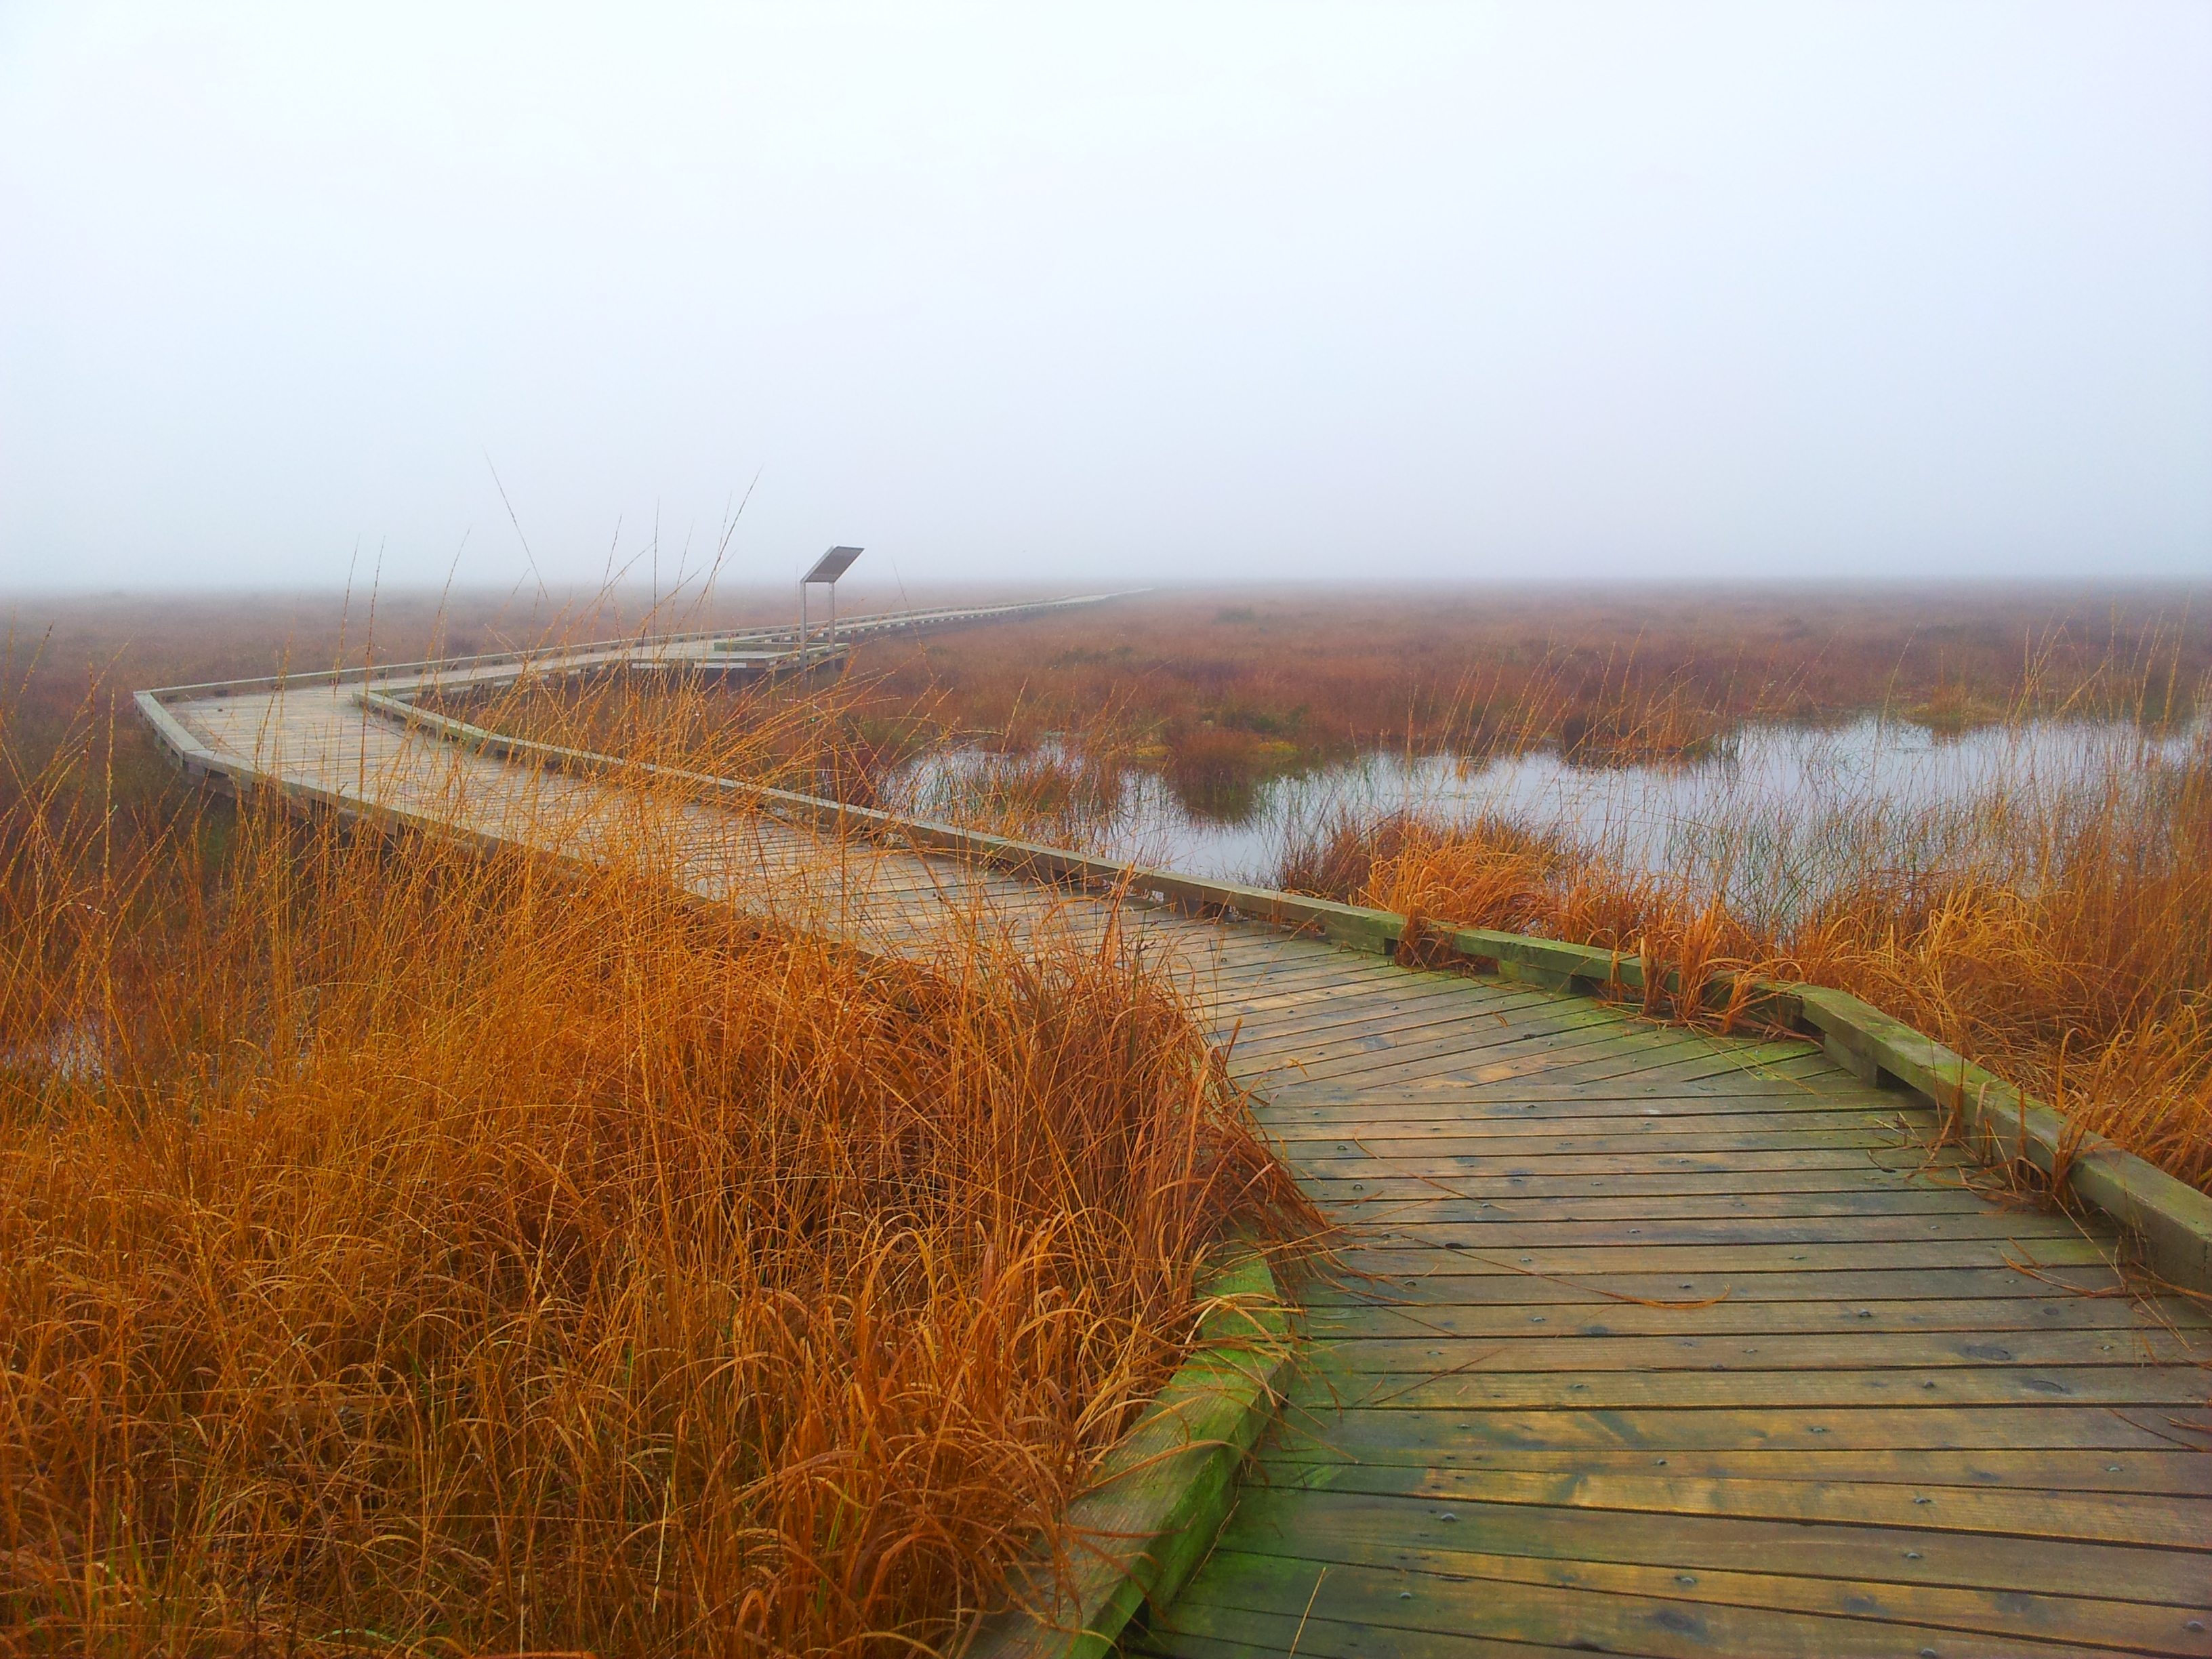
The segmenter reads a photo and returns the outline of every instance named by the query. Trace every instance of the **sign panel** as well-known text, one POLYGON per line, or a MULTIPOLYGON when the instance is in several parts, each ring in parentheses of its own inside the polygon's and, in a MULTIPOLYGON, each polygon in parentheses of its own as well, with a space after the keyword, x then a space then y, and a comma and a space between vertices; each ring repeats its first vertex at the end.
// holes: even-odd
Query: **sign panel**
POLYGON ((865 550, 860 547, 835 546, 830 548, 801 580, 805 584, 834 583, 865 550))

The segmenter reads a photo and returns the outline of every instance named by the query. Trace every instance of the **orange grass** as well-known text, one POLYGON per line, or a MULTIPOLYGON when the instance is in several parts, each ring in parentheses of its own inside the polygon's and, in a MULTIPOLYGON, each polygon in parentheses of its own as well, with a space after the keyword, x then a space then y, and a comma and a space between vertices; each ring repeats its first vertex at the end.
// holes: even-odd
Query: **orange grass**
POLYGON ((685 902, 638 842, 587 873, 404 832, 386 839, 295 819, 267 799, 211 813, 111 811, 117 730, 94 715, 36 759, 12 729, 0 744, 0 1649, 124 1654, 266 1652, 905 1653, 953 1638, 1177 1358, 1194 1322, 1194 1278, 1228 1225, 1285 1237, 1309 1218, 1167 978, 1120 952, 968 933, 927 966, 872 959, 685 902))
POLYGON ((2185 592, 2144 590, 2092 595, 2030 587, 1875 591, 1838 586, 1759 589, 1615 587, 1316 588, 1164 591, 1079 611, 915 640, 884 639, 861 647, 853 672, 869 689, 860 714, 925 717, 939 730, 1023 750, 1047 731, 1158 757, 1194 811, 1273 770, 1370 749, 1481 754, 1553 744, 1588 763, 1696 755, 1743 719, 1822 719, 1878 708, 1952 727, 2027 709, 2184 721, 2212 658, 2212 614, 2193 614, 2185 592))
POLYGON ((896 771, 933 745, 972 744, 1025 762, 1013 788, 986 787, 935 804, 936 810, 982 828, 1079 841, 1114 795, 1099 779, 1125 763, 1157 766, 1185 809, 1199 818, 1241 818, 1267 778, 1376 749, 1481 756, 1553 746, 1581 765, 1697 758, 1746 719, 1826 720, 1877 708, 1947 730, 2030 714, 2092 714, 2169 728, 2191 718, 2212 657, 2212 612, 2193 613, 2186 593, 2146 590, 2090 596, 2027 587, 1923 591, 1650 589, 1474 588, 1383 592, 1291 587, 1145 594, 1092 609, 861 645, 832 698, 818 684, 704 694, 688 734, 594 691, 459 700, 453 712, 483 716, 495 702, 503 730, 625 752, 650 741, 672 762, 714 765, 726 727, 778 726, 786 735, 759 780, 884 805, 896 771), (803 732, 774 711, 800 698, 817 717, 803 732))
POLYGON ((2178 760, 2146 750, 2134 766, 2084 782, 2052 781, 2025 768, 1996 791, 1954 807, 1907 812, 1844 806, 1796 824, 1820 872, 1808 903, 1762 907, 1745 902, 1767 825, 1751 820, 1720 827, 1666 870, 1646 871, 1540 826, 1494 819, 1448 827, 1401 815, 1373 822, 1340 820, 1293 845, 1278 878, 1285 885, 1453 925, 1503 929, 1640 954, 1650 967, 1677 969, 1692 994, 1721 969, 1844 988, 1915 1026, 2199 1188, 2212 1190, 2212 733, 2201 733, 2178 760))

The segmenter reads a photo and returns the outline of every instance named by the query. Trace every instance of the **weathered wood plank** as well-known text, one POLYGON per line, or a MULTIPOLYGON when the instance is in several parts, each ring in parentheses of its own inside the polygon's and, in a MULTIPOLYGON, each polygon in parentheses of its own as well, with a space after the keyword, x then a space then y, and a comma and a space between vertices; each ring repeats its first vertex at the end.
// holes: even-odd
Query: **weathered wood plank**
POLYGON ((1317 1340, 1376 1336, 1449 1336, 1473 1340, 1578 1334, 1601 1336, 1647 1334, 1712 1336, 1796 1333, 2090 1331, 2165 1335, 2166 1324, 2179 1329, 2195 1355, 2212 1350, 2205 1310, 2178 1299, 2161 1299, 2148 1308, 2125 1298, 2004 1297, 1941 1300, 1816 1299, 1809 1295, 1762 1301, 1734 1298, 1705 1306, 1653 1306, 1558 1296, 1510 1304, 1496 1298, 1441 1304, 1416 1297, 1391 1304, 1369 1292, 1308 1307, 1306 1328, 1317 1340))
POLYGON ((1498 1024, 1480 1018, 1463 1018, 1422 1042, 1388 1042, 1372 1049, 1355 1044, 1318 1043, 1284 1056, 1275 1069, 1282 1071, 1293 1058, 1301 1084, 1355 1085, 1364 1089, 1401 1087, 1432 1078, 1450 1077, 1479 1085, 1529 1079, 1570 1080, 1589 1067, 1607 1077, 1661 1072, 1670 1063, 1709 1062, 1711 1057, 1686 1038, 1632 1026, 1603 1008, 1570 1006, 1547 1012, 1541 1023, 1498 1024))
POLYGON ((1641 1513, 1329 1491, 1293 1492, 1247 1484, 1229 1547, 1320 1561, 1353 1543, 1394 1543, 1401 1548, 1487 1551, 1532 1559, 1662 1565, 1677 1571, 1758 1571, 1793 1575, 1808 1569, 1851 1584, 1941 1587, 2139 1603, 2164 1609, 2202 1606, 2203 1554, 2100 1542, 1668 1512, 1641 1513))
MULTIPOLYGON (((1384 1565, 1336 1561, 1324 1572, 1313 1562, 1231 1552, 1216 1556, 1219 1566, 1193 1583, 1168 1628, 1249 1642, 1264 1628, 1279 1634, 1292 1616, 1271 1613, 1275 1607, 1308 1602, 1307 1630, 1322 1617, 1345 1632, 1343 1653, 1372 1653, 1375 1638, 1387 1632, 1395 1653, 1455 1652, 1467 1638, 1587 1650, 1671 1656, 1733 1652, 1819 1659, 1887 1659, 1899 1653, 1900 1630, 1916 1630, 1953 1656, 2038 1656, 2091 1652, 2080 1635, 2071 1642, 1887 1619, 1878 1624, 1861 1612, 1829 1616, 1681 1595, 1701 1582, 1698 1575, 1654 1571, 1650 1593, 1613 1588, 1610 1580, 1644 1584, 1635 1575, 1593 1568, 1585 1578, 1555 1567, 1550 1581, 1536 1573, 1476 1577, 1456 1553, 1443 1562, 1424 1553, 1384 1565), (1262 1607, 1271 1613, 1264 1626, 1253 1617, 1262 1607)), ((2175 1626, 2179 1620, 2136 1613, 2128 1624, 2175 1626)), ((2080 1611, 2052 1597, 2049 1622, 2080 1611)), ((1288 1632, 1298 1652, 1320 1652, 1292 1626, 1288 1632)), ((1784 1590, 1776 1584, 1767 1593, 1778 1601, 1784 1590)), ((1953 1617, 1973 1616, 1959 1606, 1953 1617)))
POLYGON ((1849 1305, 1867 1301, 1971 1298, 1984 1304, 2041 1298, 2068 1291, 2123 1307, 2124 1279, 2106 1263, 2043 1266, 2031 1274, 2008 1266, 1936 1267, 1917 1265, 1892 1269, 1808 1268, 1732 1274, 1707 1271, 1708 1252, 1692 1270, 1676 1273, 1644 1270, 1572 1275, 1519 1270, 1519 1258, 1481 1264, 1496 1271, 1413 1277, 1334 1273, 1311 1279, 1302 1287, 1302 1300, 1310 1309, 1330 1309, 1371 1304, 1425 1310, 1455 1307, 1566 1304, 1595 1310, 1629 1308, 1636 1298, 1679 1305, 1718 1297, 1724 1307, 1766 1306, 1809 1302, 1849 1305))
POLYGON ((1850 1245, 1863 1243, 2080 1239, 2080 1228, 2067 1217, 1984 1210, 1947 1213, 1847 1213, 1812 1217, 1760 1216, 1682 1218, 1656 1217, 1553 1221, 1528 1219, 1526 1213, 1494 1206, 1469 1219, 1416 1223, 1401 1200, 1386 1222, 1375 1221, 1371 1235, 1379 1248, 1423 1246, 1481 1250, 1612 1245, 1633 1249, 1711 1244, 1740 1247, 1787 1244, 1850 1245))
POLYGON ((2117 1641, 2140 1653, 2202 1652, 2172 1608, 2100 1599, 1908 1585, 1864 1586, 1790 1575, 1577 1561, 1541 1561, 1502 1553, 1440 1549, 1373 1553, 1340 1547, 1322 1564, 1263 1554, 1224 1559, 1222 1573, 1194 1585, 1189 1615, 1178 1609, 1175 1629, 1201 1629, 1209 1622, 1197 1609, 1224 1614, 1222 1626, 1234 1631, 1253 1578, 1294 1592, 1302 1577, 1319 1584, 1309 1601, 1339 1621, 1448 1637, 1461 1633, 1613 1652, 1663 1654, 1890 1655, 1917 1650, 1897 1644, 1900 1628, 1917 1631, 1942 1653, 2005 1651, 2021 1655, 2104 1650, 2117 1641))
POLYGON ((1956 1486, 1984 1491, 2065 1492, 2158 1495, 2212 1500, 2212 1460, 2195 1451, 2033 1450, 2009 1447, 1989 1451, 1888 1448, 1855 1451, 1686 1449, 1675 1445, 1662 1452, 1496 1449, 1445 1431, 1437 1444, 1409 1431, 1401 1413, 1358 1413, 1330 1425, 1326 1443, 1316 1435, 1286 1433, 1270 1451, 1268 1468, 1289 1462, 1346 1462, 1365 1467, 1509 1471, 1559 1480, 1589 1477, 1601 1484, 1661 1469, 1693 1481, 1808 1483, 1822 1486, 1887 1486, 1917 1491, 1956 1486))
POLYGON ((1682 1284, 1703 1283, 1705 1295, 1739 1295, 1741 1279, 1765 1273, 1929 1270, 2031 1266, 2039 1272, 2051 1267, 2111 1266, 2112 1245, 2085 1238, 2021 1237, 2015 1239, 1807 1244, 1626 1245, 1526 1246, 1501 1251, 1415 1246, 1351 1246, 1336 1258, 1345 1273, 1366 1275, 1393 1291, 1429 1279, 1531 1274, 1586 1279, 1598 1289, 1618 1291, 1617 1275, 1680 1273, 1682 1284))
POLYGON ((1502 1134, 1656 1135, 1771 1131, 1810 1134, 1860 1127, 1879 1127, 1896 1143, 1934 1138, 1936 1115, 1872 1097, 1832 1097, 1818 1102, 1770 1097, 1686 1101, 1668 1107, 1654 1103, 1628 1103, 1626 1109, 1585 1113, 1560 1103, 1521 1103, 1462 1112, 1346 1112, 1317 1118, 1310 1112, 1274 1108, 1261 1120, 1278 1139, 1318 1141, 1345 1138, 1425 1144, 1441 1139, 1475 1139, 1502 1134))
POLYGON ((1698 1449, 1755 1455, 1769 1450, 1801 1457, 1828 1452, 1947 1450, 1984 1455, 2057 1450, 2170 1452, 2183 1458, 2202 1458, 2191 1443, 2212 1432, 2212 1412, 2129 1411, 2100 1405, 2011 1407, 2002 1410, 1952 1406, 1795 1409, 1698 1407, 1593 1412, 1583 1409, 1437 1411, 1395 1406, 1294 1413, 1281 1420, 1269 1445, 1278 1455, 1321 1455, 1388 1441, 1413 1450, 1426 1446, 1575 1456, 1621 1452, 1642 1456, 1698 1449))
POLYGON ((1986 1201, 1971 1192, 1906 1183, 1877 1188, 1862 1184, 1821 1192, 1793 1188, 1759 1194, 1717 1192, 1616 1194, 1592 1190, 1589 1182, 1537 1198, 1499 1181, 1484 1183, 1494 1198, 1433 1182, 1337 1179, 1301 1182, 1310 1195, 1331 1206, 1340 1219, 1367 1224, 1371 1218, 1395 1218, 1413 1204, 1424 1228, 1536 1219, 1548 1224, 1774 1218, 1989 1216, 1986 1201))
MULTIPOLYGON (((1678 1118, 1707 1119, 1747 1114, 1794 1117, 1798 1121, 1817 1124, 1869 1113, 1894 1121, 1900 1103, 1869 1091, 1818 1094, 1763 1095, 1743 1094, 1579 1103, 1568 1108, 1578 1121, 1640 1124, 1645 1121, 1669 1121, 1678 1118)), ((1547 1103, 1480 1099, 1444 1103, 1378 1102, 1328 1109, 1273 1108, 1262 1114, 1262 1121, 1297 1122, 1319 1133, 1350 1127, 1412 1127, 1441 1123, 1467 1125, 1493 1121, 1553 1121, 1564 1115, 1559 1106, 1547 1103)))
POLYGON ((2212 1582, 2212 1500, 2189 1496, 2087 1491, 2000 1491, 1935 1484, 1826 1482, 1806 1479, 1710 1479, 1650 1468, 1634 1474, 1580 1468, 1547 1474, 1468 1465, 1430 1468, 1337 1461, 1263 1459, 1261 1470, 1270 1489, 1282 1492, 1326 1491, 1486 1504, 1589 1509, 1626 1513, 1705 1516, 1887 1528, 1923 1533, 1965 1532, 2007 1537, 2113 1543, 2197 1553, 2197 1569, 2212 1582))
POLYGON ((1818 1333, 1586 1334, 1573 1326, 1547 1324, 1539 1331, 1525 1324, 1519 1337, 1366 1334, 1337 1326, 1328 1330, 1328 1374, 1371 1372, 1409 1375, 1426 1369, 1457 1372, 1632 1371, 1650 1375, 1678 1370, 1861 1371, 1885 1369, 2187 1366, 2199 1356, 2175 1335, 2148 1329, 2033 1330, 2005 1333, 1852 1329, 1818 1333))
POLYGON ((2173 1366, 2021 1367, 1829 1371, 1677 1370, 1656 1373, 1595 1371, 1382 1373, 1316 1365, 1292 1388, 1291 1408, 1318 1416, 1339 1408, 1381 1407, 1473 1410, 1565 1409, 1601 1411, 1662 1407, 1809 1408, 1926 1404, 1998 1407, 2065 1402, 2190 1410, 2203 1405, 2204 1387, 2192 1370, 2173 1366))
POLYGON ((1425 1194, 1448 1203, 1472 1199, 1827 1199, 1845 1194, 1942 1194, 1968 1203, 1989 1204, 1989 1176, 1951 1156, 1937 1160, 1931 1169, 1879 1167, 1866 1159, 1826 1159, 1785 1170, 1741 1170, 1733 1164, 1721 1170, 1653 1170, 1650 1167, 1590 1176, 1539 1176, 1485 1159, 1474 1166, 1432 1170, 1428 1157, 1379 1157, 1350 1148, 1315 1153, 1309 1140, 1298 1157, 1298 1186, 1322 1199, 1339 1198, 1352 1183, 1398 1198, 1425 1194))
MULTIPOLYGON (((1627 1154, 1652 1169, 1699 1167, 1689 1160, 1760 1152, 1807 1153, 1847 1149, 1912 1155, 1894 1161, 1917 1164, 1920 1149, 1893 1125, 1850 1129, 1800 1125, 1765 1129, 1742 1127, 1740 1120, 1722 1129, 1703 1130, 1669 1126, 1615 1133, 1599 1125, 1594 1133, 1579 1133, 1571 1121, 1528 1125, 1527 1133, 1513 1133, 1510 1125, 1474 1124, 1467 1133, 1368 1133, 1354 1138, 1376 1157, 1510 1158, 1518 1163, 1553 1155, 1627 1154)), ((1271 1137, 1291 1158, 1298 1158, 1297 1138, 1277 1133, 1271 1137)), ((1322 1143, 1346 1138, 1341 1133, 1319 1138, 1322 1143)))
POLYGON ((1609 1022, 1609 1017, 1553 994, 1499 994, 1446 983, 1409 993, 1385 984, 1347 988, 1332 974, 1313 989, 1294 995, 1264 994, 1243 1000, 1232 1008, 1242 1030, 1241 1042, 1260 1048, 1290 1046, 1316 1057, 1356 1051, 1356 1038, 1371 1034, 1388 1035, 1395 1046, 1408 1046, 1425 1035, 1462 1026, 1494 1042, 1522 1040, 1548 1030, 1565 1031, 1609 1022))
POLYGON ((1894 1091, 1875 1088, 1840 1069, 1816 1065, 1785 1068, 1780 1075, 1737 1074, 1683 1080, 1600 1079, 1582 1084, 1521 1081, 1481 1084, 1447 1075, 1395 1085, 1288 1083, 1269 1091, 1267 1103, 1319 1106, 1401 1102, 1440 1104, 1489 1100, 1572 1103, 1708 1096, 1728 1098, 1751 1094, 1802 1095, 1832 1092, 1901 1103, 1909 1098, 1894 1091))
POLYGON ((1734 1147, 1707 1154, 1683 1154, 1679 1146, 1668 1148, 1670 1156, 1656 1156, 1649 1142, 1638 1141, 1630 1153, 1591 1155, 1583 1148, 1562 1152, 1540 1146, 1519 1146, 1479 1153, 1437 1152, 1425 1142, 1392 1143, 1387 1156, 1365 1150, 1365 1141, 1314 1141, 1290 1150, 1298 1170, 1344 1179, 1360 1164, 1384 1176, 1431 1176, 1455 1182, 1472 1177, 1512 1182, 1611 1176, 1665 1180, 1678 1176, 1784 1176, 1800 1171, 1829 1179, 1837 1171, 1885 1176, 1913 1175, 1925 1169, 1953 1172, 1977 1168, 1953 1150, 1929 1151, 1893 1137, 1873 1146, 1815 1138, 1811 1145, 1776 1149, 1734 1147))

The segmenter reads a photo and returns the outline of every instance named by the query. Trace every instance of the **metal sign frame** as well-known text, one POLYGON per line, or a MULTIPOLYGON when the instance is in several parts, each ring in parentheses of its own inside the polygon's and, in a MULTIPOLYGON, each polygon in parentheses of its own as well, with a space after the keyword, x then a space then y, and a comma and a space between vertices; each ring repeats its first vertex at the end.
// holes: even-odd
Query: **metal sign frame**
POLYGON ((827 586, 830 590, 828 635, 830 648, 836 648, 836 617, 835 598, 836 582, 864 550, 861 547, 838 545, 830 548, 799 580, 800 610, 799 647, 802 656, 806 647, 808 629, 807 588, 815 585, 827 586))

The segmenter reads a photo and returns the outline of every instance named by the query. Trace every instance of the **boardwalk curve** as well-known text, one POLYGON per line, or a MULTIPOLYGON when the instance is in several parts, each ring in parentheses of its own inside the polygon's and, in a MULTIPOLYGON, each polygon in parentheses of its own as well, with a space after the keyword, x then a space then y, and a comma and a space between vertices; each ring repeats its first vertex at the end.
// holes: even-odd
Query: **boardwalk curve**
MULTIPOLYGON (((1303 1290, 1304 1341, 1279 1407, 1208 1553, 1172 1599, 1119 1634, 1128 1650, 1175 1656, 1638 1655, 2212 1655, 2212 1438, 2204 1314, 2184 1298, 2130 1294, 2121 1230, 2006 1201, 1923 1094, 1878 1084, 1911 1079, 1909 1056, 1875 1065, 1851 1041, 1726 1039, 1645 1022, 1537 957, 1488 976, 1401 966, 1375 951, 1371 917, 1212 884, 1210 906, 1167 877, 1106 895, 1031 878, 1085 874, 1085 860, 969 858, 912 843, 861 854, 786 805, 702 792, 684 799, 669 848, 672 873, 698 894, 908 954, 982 915, 998 925, 1132 930, 1179 961, 1279 1150, 1344 1233, 1336 1264, 1303 1290)), ((404 713, 405 696, 453 665, 143 694, 141 706, 182 764, 236 787, 278 787, 301 802, 586 858, 636 781, 483 750, 404 713)), ((2166 1251, 2186 1248, 2199 1212, 2114 1159, 2107 1180, 2172 1220, 2166 1251)), ((714 651, 716 637, 570 653, 575 670, 714 651)), ((757 633, 739 643, 773 656, 783 644, 757 633)))

